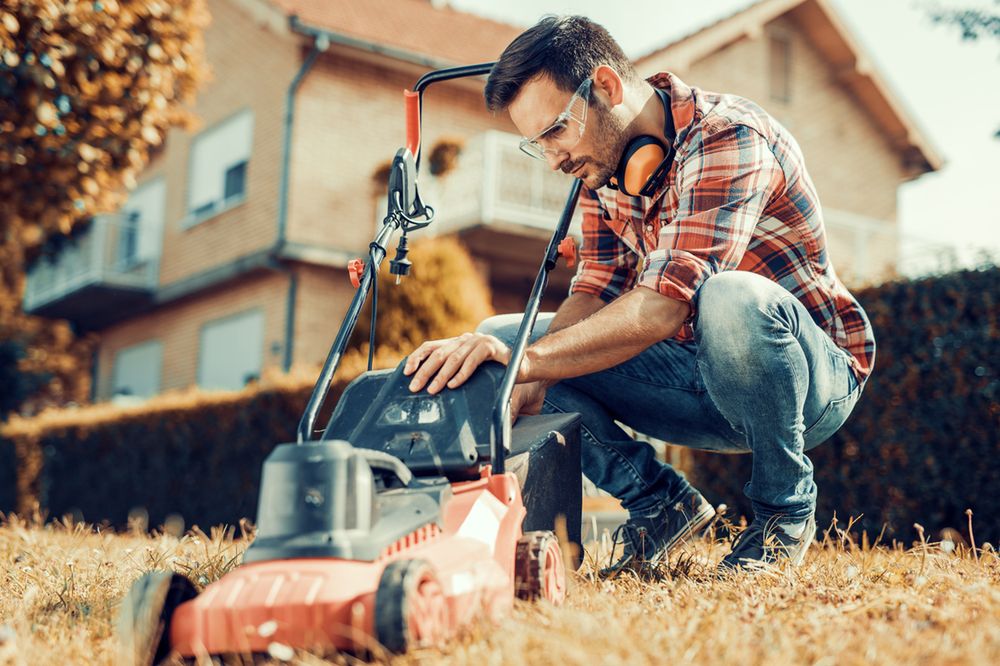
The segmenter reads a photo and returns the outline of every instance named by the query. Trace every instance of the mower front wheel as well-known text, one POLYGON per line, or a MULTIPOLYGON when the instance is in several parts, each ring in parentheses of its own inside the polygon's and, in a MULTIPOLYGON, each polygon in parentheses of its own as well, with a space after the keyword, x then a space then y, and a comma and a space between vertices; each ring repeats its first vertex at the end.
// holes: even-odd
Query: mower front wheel
POLYGON ((527 600, 545 599, 557 606, 562 604, 566 596, 566 577, 564 564, 558 538, 550 531, 533 531, 524 534, 518 542, 515 557, 515 591, 518 597, 527 600))
POLYGON ((423 559, 396 560, 388 564, 384 570, 377 589, 374 609, 376 638, 387 650, 400 655, 413 648, 441 645, 450 635, 451 631, 448 606, 444 591, 432 566, 423 559))
POLYGON ((158 665, 170 655, 170 626, 174 611, 183 603, 198 595, 194 584, 183 575, 166 571, 153 571, 144 574, 133 583, 119 609, 118 620, 119 643, 120 649, 119 663, 138 666, 158 665))

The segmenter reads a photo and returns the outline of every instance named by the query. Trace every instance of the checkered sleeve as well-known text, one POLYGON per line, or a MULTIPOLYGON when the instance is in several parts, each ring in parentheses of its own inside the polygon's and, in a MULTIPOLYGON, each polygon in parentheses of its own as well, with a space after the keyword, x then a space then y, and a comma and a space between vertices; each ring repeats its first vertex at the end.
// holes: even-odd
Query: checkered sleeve
POLYGON ((605 223, 606 212, 596 193, 588 188, 581 188, 578 204, 582 213, 582 229, 583 239, 577 272, 571 283, 569 293, 583 293, 599 296, 606 304, 632 288, 636 280, 638 258, 605 223))
POLYGON ((743 125, 731 125, 706 136, 688 151, 678 166, 677 179, 679 194, 677 212, 673 221, 661 229, 657 247, 649 253, 637 283, 671 298, 688 303, 692 309, 687 322, 693 321, 696 307, 696 293, 704 281, 715 273, 736 268, 742 259, 756 225, 772 198, 784 188, 784 178, 781 167, 764 138, 757 132, 743 125))

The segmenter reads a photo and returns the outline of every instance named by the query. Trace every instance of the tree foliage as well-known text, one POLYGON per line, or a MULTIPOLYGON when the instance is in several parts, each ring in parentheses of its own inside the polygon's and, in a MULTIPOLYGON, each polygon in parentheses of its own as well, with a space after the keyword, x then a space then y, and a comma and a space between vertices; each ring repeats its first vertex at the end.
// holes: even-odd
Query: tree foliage
POLYGON ((85 399, 89 385, 89 344, 75 340, 68 324, 26 316, 21 310, 26 256, 48 239, 67 234, 92 215, 117 209, 171 126, 187 126, 194 120, 188 107, 206 74, 202 33, 209 19, 204 0, 0 0, 0 338, 7 346, 0 358, 0 373, 8 378, 0 389, 4 414, 13 401, 29 412, 46 403, 85 399))
MULTIPOLYGON (((993 0, 993 10, 982 7, 949 7, 943 8, 939 5, 932 5, 929 10, 929 14, 933 22, 940 24, 957 27, 960 31, 963 40, 976 41, 982 37, 1000 39, 1000 0, 993 0)), ((994 139, 1000 139, 1000 127, 994 133, 994 139)))
POLYGON ((161 144, 168 127, 192 122, 187 107, 204 75, 202 30, 209 20, 203 0, 108 0, 58 2, 54 0, 5 0, 0 25, 0 217, 0 235, 19 234, 23 244, 34 245, 52 231, 69 232, 74 223, 92 214, 117 209, 148 160, 150 151, 161 144))
POLYGON ((991 37, 1000 39, 1000 0, 994 0, 992 10, 984 7, 942 7, 935 5, 930 10, 931 19, 937 23, 959 27, 963 40, 976 40, 982 37, 991 37))
MULTIPOLYGON (((411 275, 394 284, 396 277, 389 272, 389 260, 396 255, 393 247, 380 271, 376 347, 407 353, 426 340, 452 336, 473 330, 481 320, 493 314, 491 293, 485 279, 477 270, 469 253, 459 241, 450 237, 433 237, 412 242, 408 255, 413 264, 411 275)), ((363 346, 367 345, 369 327, 366 319, 361 319, 355 340, 363 346)))

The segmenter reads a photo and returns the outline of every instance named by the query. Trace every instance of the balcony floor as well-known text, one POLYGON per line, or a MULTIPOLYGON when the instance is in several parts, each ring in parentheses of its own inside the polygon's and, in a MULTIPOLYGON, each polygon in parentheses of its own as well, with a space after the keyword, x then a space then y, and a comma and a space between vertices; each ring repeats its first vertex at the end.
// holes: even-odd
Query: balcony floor
POLYGON ((67 319, 73 321, 75 329, 81 332, 101 329, 135 313, 153 302, 153 291, 149 289, 124 287, 98 283, 94 283, 80 288, 31 310, 29 314, 56 319, 67 319))

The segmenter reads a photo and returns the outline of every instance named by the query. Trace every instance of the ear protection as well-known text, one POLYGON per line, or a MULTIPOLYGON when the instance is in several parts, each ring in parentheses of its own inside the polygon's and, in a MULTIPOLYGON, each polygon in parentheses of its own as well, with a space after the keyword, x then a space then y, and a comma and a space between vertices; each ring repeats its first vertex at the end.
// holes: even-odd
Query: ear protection
POLYGON ((674 155, 671 145, 674 137, 674 129, 669 97, 665 91, 656 89, 665 110, 664 134, 662 138, 646 135, 636 137, 627 144, 614 175, 610 180, 608 186, 630 196, 651 196, 663 183, 669 171, 674 155), (666 145, 662 139, 667 139, 666 145))

